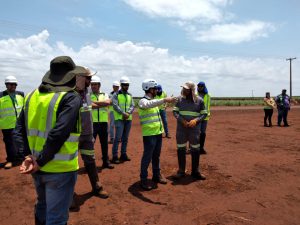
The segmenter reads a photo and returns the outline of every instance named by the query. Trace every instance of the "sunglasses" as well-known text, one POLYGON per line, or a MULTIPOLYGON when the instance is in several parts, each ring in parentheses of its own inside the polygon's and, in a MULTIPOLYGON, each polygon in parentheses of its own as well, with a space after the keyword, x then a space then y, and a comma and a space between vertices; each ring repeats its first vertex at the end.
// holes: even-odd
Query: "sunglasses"
POLYGON ((128 87, 130 85, 128 84, 120 84, 123 86, 128 87))

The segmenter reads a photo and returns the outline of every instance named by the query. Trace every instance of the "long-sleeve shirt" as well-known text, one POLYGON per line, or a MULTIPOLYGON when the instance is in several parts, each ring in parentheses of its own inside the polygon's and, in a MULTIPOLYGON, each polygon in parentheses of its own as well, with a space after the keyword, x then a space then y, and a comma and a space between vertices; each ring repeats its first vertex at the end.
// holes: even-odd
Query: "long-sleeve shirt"
POLYGON ((164 102, 164 100, 162 99, 152 99, 148 96, 146 95, 141 99, 140 100, 138 104, 139 107, 143 109, 147 109, 162 105, 164 102))
POLYGON ((177 102, 173 110, 173 114, 174 116, 177 120, 179 124, 182 124, 183 120, 189 121, 193 119, 196 119, 198 123, 205 118, 207 114, 200 114, 201 109, 202 110, 205 109, 204 102, 203 104, 203 100, 201 97, 197 97, 195 102, 192 102, 183 97, 179 97, 177 102), (192 112, 199 113, 197 116, 192 115, 188 115, 188 113, 184 114, 183 112, 192 112))
POLYGON ((127 114, 132 114, 134 110, 134 102, 131 94, 127 92, 122 92, 124 91, 120 90, 118 92, 113 94, 112 99, 112 101, 113 109, 120 114, 129 113, 127 114), (130 103, 130 106, 127 112, 126 112, 122 109, 121 108, 118 103, 118 94, 130 95, 132 100, 130 103))
MULTIPOLYGON (((55 154, 58 152, 64 143, 69 137, 71 132, 76 131, 76 127, 78 119, 79 111, 82 104, 81 98, 77 93, 73 92, 68 92, 62 99, 58 107, 57 114, 57 118, 56 123, 49 133, 40 155, 37 159, 37 164, 41 167, 43 166, 53 159, 55 154)), ((23 109, 20 115, 15 129, 13 133, 14 137, 14 141, 19 152, 24 152, 31 153, 28 142, 25 123, 25 117, 23 109)))

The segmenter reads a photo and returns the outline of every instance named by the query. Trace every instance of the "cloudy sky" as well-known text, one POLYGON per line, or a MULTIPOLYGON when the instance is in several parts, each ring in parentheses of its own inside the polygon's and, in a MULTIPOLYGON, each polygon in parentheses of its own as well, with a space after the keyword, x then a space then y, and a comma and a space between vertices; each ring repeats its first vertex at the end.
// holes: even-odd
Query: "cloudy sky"
POLYGON ((49 68, 49 62, 54 56, 67 55, 72 57, 76 64, 85 66, 97 71, 102 80, 103 91, 107 92, 111 90, 112 82, 125 75, 131 79, 130 91, 135 96, 142 96, 141 83, 145 78, 155 78, 169 94, 179 95, 180 85, 189 80, 196 82, 205 81, 212 96, 218 97, 235 96, 263 96, 266 91, 270 91, 272 95, 278 95, 284 87, 289 91, 289 62, 286 58, 297 57, 293 62, 293 95, 300 95, 300 0, 150 0, 57 0, 30 0, 22 1, 2 1, 0 11, 0 71, 1 77, 0 88, 5 90, 4 77, 10 75, 15 75, 19 81, 18 89, 27 93, 38 86, 44 74, 49 68))

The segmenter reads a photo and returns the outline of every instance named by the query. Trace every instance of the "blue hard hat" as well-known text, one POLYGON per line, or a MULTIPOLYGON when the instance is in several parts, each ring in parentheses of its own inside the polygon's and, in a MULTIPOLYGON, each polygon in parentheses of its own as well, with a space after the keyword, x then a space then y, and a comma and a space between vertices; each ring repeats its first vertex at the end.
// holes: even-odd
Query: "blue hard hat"
POLYGON ((161 85, 157 85, 157 89, 159 92, 162 91, 162 86, 161 85))

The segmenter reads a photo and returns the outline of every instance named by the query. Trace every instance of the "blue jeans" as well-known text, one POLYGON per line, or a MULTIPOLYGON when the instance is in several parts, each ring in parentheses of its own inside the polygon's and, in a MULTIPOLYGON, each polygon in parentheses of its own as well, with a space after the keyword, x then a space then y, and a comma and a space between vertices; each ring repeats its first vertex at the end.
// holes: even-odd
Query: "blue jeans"
POLYGON ((32 175, 33 177, 36 190, 37 194, 37 202, 35 206, 35 215, 39 220, 40 222, 44 222, 48 225, 66 225, 69 217, 69 208, 71 204, 73 198, 74 188, 77 178, 77 171, 73 172, 59 173, 50 174, 45 174, 37 173, 32 175))
POLYGON ((166 110, 159 110, 160 114, 162 120, 165 133, 167 136, 169 133, 168 128, 168 124, 167 119, 166 110))
POLYGON ((121 155, 126 154, 127 149, 128 137, 130 132, 132 121, 130 120, 115 120, 115 136, 113 144, 112 151, 113 157, 118 157, 118 150, 119 140, 121 139, 122 144, 121 147, 121 155))
POLYGON ((148 175, 148 168, 151 161, 152 159, 152 163, 153 177, 157 178, 160 174, 160 156, 162 144, 162 134, 158 134, 160 135, 148 136, 143 136, 143 142, 144 148, 143 155, 141 161, 141 168, 140 179, 142 180, 146 180, 148 175))
POLYGON ((110 121, 109 124, 109 132, 110 140, 113 140, 114 138, 114 121, 115 123, 114 119, 114 115, 112 110, 109 114, 110 121))

